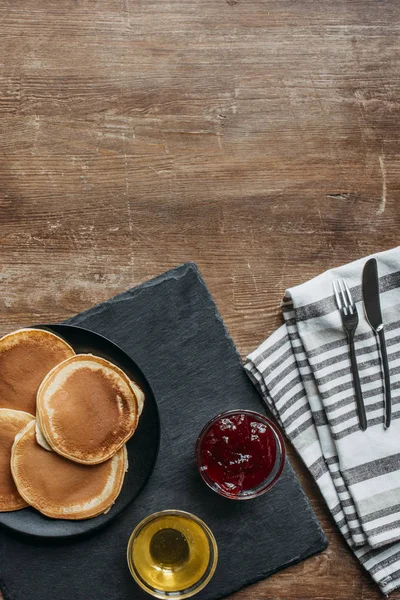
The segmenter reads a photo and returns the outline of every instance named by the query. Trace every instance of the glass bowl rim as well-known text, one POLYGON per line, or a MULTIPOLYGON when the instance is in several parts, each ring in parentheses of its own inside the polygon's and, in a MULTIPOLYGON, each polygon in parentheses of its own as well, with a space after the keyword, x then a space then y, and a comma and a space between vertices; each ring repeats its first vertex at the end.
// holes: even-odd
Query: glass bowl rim
POLYGON ((197 467, 200 475, 209 488, 221 496, 233 500, 243 500, 252 499, 260 496, 270 490, 273 486, 278 481, 283 470, 286 458, 286 448, 284 439, 282 433, 276 424, 267 416, 256 411, 238 408, 240 409, 233 409, 221 412, 208 421, 202 429, 197 439, 195 453, 197 467), (212 425, 213 425, 222 418, 226 418, 230 416, 239 414, 243 414, 251 416, 269 427, 274 434, 277 445, 278 456, 279 462, 278 467, 272 479, 270 481, 270 474, 255 488, 248 490, 243 495, 231 494, 221 489, 211 478, 207 477, 205 473, 201 468, 202 464, 201 455, 201 445, 204 437, 212 425))
MULTIPOLYGON (((182 600, 192 597, 203 589, 211 580, 215 572, 218 561, 218 546, 214 534, 206 523, 201 519, 192 513, 177 509, 165 509, 152 513, 140 521, 133 530, 129 538, 127 549, 127 560, 129 569, 132 576, 138 585, 147 593, 156 598, 163 600, 169 597, 174 597, 178 600, 182 600), (201 528, 205 534, 210 545, 210 560, 206 570, 202 577, 199 581, 201 581, 199 586, 197 582, 190 587, 188 591, 176 596, 171 596, 171 592, 168 594, 154 589, 139 577, 136 571, 133 558, 133 544, 139 532, 149 523, 163 516, 181 516, 197 523, 201 528)), ((180 594, 179 590, 172 594, 180 594)))

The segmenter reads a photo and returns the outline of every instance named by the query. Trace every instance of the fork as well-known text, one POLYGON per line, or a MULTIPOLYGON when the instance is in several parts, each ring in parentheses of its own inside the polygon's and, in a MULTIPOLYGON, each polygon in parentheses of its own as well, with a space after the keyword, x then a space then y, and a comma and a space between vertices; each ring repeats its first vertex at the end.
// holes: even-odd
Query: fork
POLYGON ((343 327, 347 335, 350 353, 351 366, 357 409, 360 429, 364 432, 367 428, 367 424, 366 413, 362 395, 362 391, 359 376, 355 350, 354 337, 359 321, 357 309, 345 280, 342 279, 332 283, 337 306, 341 314, 343 327))

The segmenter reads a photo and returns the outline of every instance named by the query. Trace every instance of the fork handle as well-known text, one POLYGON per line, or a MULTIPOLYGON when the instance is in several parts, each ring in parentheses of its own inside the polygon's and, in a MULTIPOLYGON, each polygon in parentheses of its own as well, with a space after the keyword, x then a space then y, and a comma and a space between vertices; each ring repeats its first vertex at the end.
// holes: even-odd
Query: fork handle
POLYGON ((384 396, 385 400, 384 404, 385 408, 385 428, 390 427, 391 421, 392 406, 391 396, 390 377, 388 360, 385 339, 383 327, 378 331, 379 346, 380 352, 382 365, 384 377, 384 396))
POLYGON ((354 339, 354 333, 348 333, 348 338, 349 344, 351 365, 357 408, 360 429, 364 432, 367 428, 367 421, 365 408, 362 395, 362 391, 360 382, 358 369, 355 350, 354 339))

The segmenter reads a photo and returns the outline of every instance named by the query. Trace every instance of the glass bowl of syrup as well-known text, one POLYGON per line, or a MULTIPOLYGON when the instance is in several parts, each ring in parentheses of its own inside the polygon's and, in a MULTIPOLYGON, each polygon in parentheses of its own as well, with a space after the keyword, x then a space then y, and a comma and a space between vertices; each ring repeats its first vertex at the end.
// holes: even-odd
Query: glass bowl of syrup
POLYGON ((231 499, 240 500, 255 498, 268 491, 275 484, 282 472, 284 466, 286 454, 283 436, 275 424, 264 415, 253 411, 237 409, 225 412, 213 418, 203 429, 198 438, 196 446, 196 461, 201 476, 207 485, 218 494, 231 499))
POLYGON ((141 588, 154 597, 161 599, 168 598, 176 598, 180 600, 193 596, 205 587, 211 579, 217 566, 218 552, 216 541, 211 531, 203 521, 194 515, 183 511, 175 510, 165 510, 153 514, 146 518, 136 527, 131 536, 128 544, 127 557, 129 568, 134 579, 141 588))

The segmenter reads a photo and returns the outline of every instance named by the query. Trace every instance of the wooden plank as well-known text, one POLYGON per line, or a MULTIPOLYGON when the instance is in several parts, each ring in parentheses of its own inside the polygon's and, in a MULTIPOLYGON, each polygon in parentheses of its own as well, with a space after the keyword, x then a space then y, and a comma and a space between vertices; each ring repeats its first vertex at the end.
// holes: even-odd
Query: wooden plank
MULTIPOLYGON (((330 3, 314 0, 45 0, 1 0, 0 7, 0 238, 2 247, 0 334, 28 323, 61 319, 189 259, 197 262, 243 357, 280 324, 279 302, 286 287, 295 285, 331 267, 398 244, 400 180, 399 154, 400 6, 396 0, 340 0, 330 3)), ((233 596, 238 599, 373 599, 381 596, 342 541, 316 488, 291 451, 297 471, 331 542, 328 551, 233 596)))

